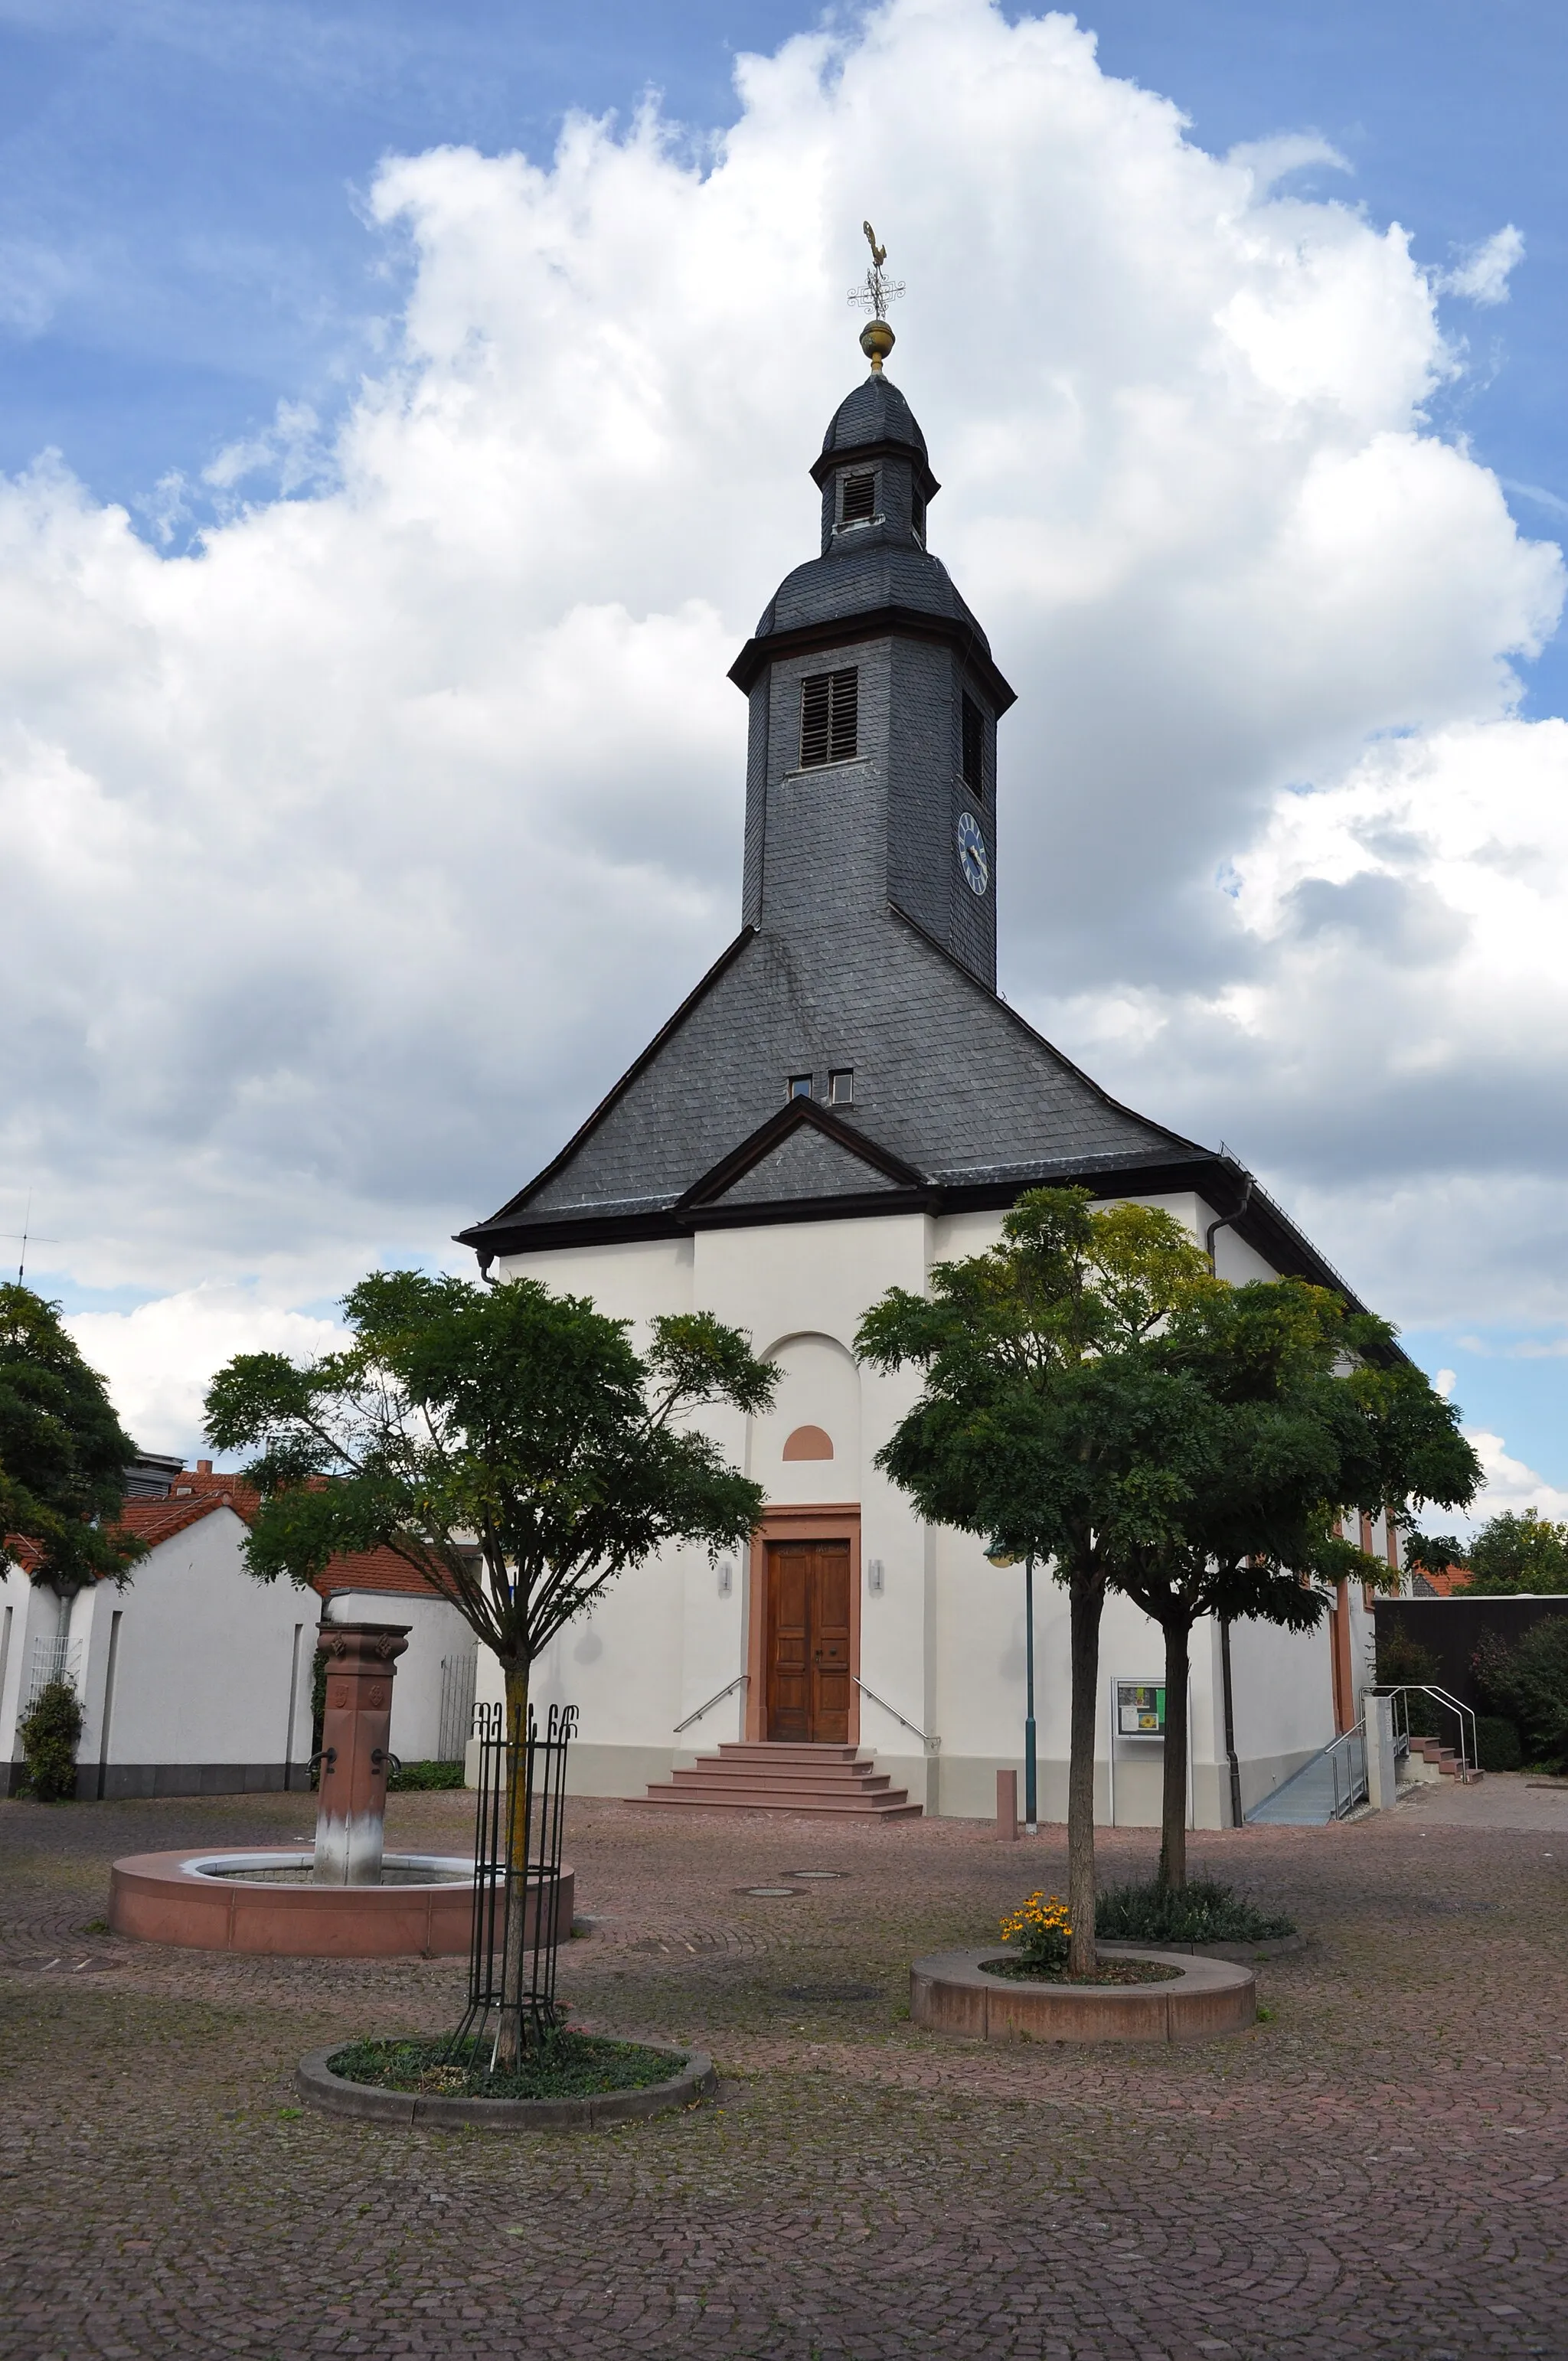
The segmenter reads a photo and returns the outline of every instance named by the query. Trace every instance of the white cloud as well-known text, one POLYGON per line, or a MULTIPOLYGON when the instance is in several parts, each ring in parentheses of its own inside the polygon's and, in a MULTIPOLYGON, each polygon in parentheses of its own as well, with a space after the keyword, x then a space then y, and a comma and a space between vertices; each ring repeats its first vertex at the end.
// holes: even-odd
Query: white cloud
POLYGON ((1456 294, 1486 307, 1508 302, 1510 274, 1525 256, 1525 238, 1514 225, 1509 224, 1462 254, 1452 269, 1439 276, 1437 283, 1446 292, 1456 294))
POLYGON ((1568 1521, 1568 1489, 1554 1487, 1521 1461, 1508 1455, 1503 1438, 1484 1430, 1467 1430, 1468 1438, 1483 1463, 1485 1489, 1474 1504, 1466 1523, 1472 1528, 1506 1510, 1519 1513, 1531 1509, 1552 1521, 1568 1521))
POLYGON ((105 1378, 123 1424, 141 1449, 193 1455, 202 1440, 202 1407, 208 1382, 218 1367, 239 1352, 276 1351, 301 1359, 328 1351, 346 1341, 336 1323, 259 1300, 255 1290, 211 1284, 148 1302, 128 1313, 93 1312, 69 1315, 64 1323, 88 1364, 105 1378))
POLYGON ((1321 136, 1314 132, 1292 131, 1235 145, 1228 151, 1225 161, 1250 172, 1256 193, 1269 193, 1288 174, 1318 165, 1349 174, 1354 170, 1347 158, 1321 136))
MULTIPOLYGON (((1518 533, 1494 477, 1428 428, 1427 397, 1458 368, 1403 232, 1275 189, 1281 171, 1334 159, 1304 137, 1213 159, 1190 143, 1171 104, 1101 73, 1091 38, 1060 15, 1010 25, 982 0, 895 0, 859 22, 740 60, 740 120, 707 149, 661 124, 571 121, 549 163, 451 149, 388 162, 371 194, 372 232, 410 251, 410 301, 329 449, 298 411, 219 464, 232 493, 259 457, 293 467, 294 498, 252 500, 184 556, 152 549, 51 460, 0 489, 0 862, 7 880, 0 1149, 82 1282, 203 1294, 257 1278, 271 1305, 319 1301, 375 1258, 429 1254, 548 1157, 734 929, 745 712, 724 671, 783 573, 815 547, 817 499, 804 471, 859 365, 844 297, 868 210, 910 285, 892 371, 916 403, 945 486, 931 531, 1021 694, 1003 733, 999 881, 1009 990, 1148 1112, 1251 1154, 1379 1303, 1400 1316, 1486 1317, 1499 1270, 1517 1291, 1564 1227, 1554 1152, 1566 1045, 1560 934, 1564 725, 1519 721, 1515 669, 1554 626, 1563 588, 1557 551, 1518 533)), ((137 1316, 143 1386, 171 1382, 194 1332, 137 1316)), ((167 526, 182 489, 150 496, 167 526)))

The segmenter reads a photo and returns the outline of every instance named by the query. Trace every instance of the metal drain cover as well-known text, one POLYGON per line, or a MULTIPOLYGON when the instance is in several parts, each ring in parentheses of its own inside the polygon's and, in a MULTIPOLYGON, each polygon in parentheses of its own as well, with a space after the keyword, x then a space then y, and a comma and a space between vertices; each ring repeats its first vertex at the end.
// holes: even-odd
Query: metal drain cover
POLYGON ((785 1877, 801 1881, 818 1881, 836 1880, 847 1876, 849 1872, 823 1870, 793 1870, 783 1873, 785 1877))
POLYGON ((779 1885, 740 1886, 734 1890, 740 1894, 762 1898, 794 1898, 799 1890, 794 1886, 779 1885))

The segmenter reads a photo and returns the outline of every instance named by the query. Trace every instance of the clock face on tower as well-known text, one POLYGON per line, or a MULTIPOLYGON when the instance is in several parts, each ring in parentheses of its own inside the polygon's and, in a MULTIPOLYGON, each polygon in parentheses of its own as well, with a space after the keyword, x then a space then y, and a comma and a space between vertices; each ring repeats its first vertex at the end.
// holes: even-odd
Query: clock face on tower
POLYGON ((989 879, 989 862, 983 835, 975 816, 966 810, 959 817, 957 828, 958 852, 960 868, 967 883, 977 897, 986 894, 989 879))

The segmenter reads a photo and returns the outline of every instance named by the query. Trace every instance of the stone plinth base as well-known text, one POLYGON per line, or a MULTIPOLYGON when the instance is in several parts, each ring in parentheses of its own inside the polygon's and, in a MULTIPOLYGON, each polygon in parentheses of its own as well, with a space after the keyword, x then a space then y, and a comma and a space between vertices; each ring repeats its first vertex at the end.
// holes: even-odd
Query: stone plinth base
POLYGON ((1025 1982, 985 1974, 980 1963, 1002 1955, 997 1946, 930 1957, 915 1963, 911 1978, 912 2022, 928 2029, 995 2041, 1024 2038, 1038 2041, 1154 2041, 1209 2038, 1244 2029, 1255 2020, 1255 1977, 1242 1964, 1109 1942, 1099 1947, 1103 1957, 1140 1958, 1180 1971, 1174 1979, 1141 1985, 1075 1985, 1025 1982))
MULTIPOLYGON (((112 1867, 109 1923, 117 1934, 184 1948, 293 1957, 461 1956, 469 1950, 472 1918, 472 1862, 457 1857, 387 1855, 383 1867, 402 1881, 371 1887, 247 1882, 245 1871, 292 1871, 308 1877, 313 1857, 307 1852, 258 1850, 253 1852, 166 1852, 123 1858, 112 1867)), ((575 1900, 575 1872, 564 1865, 554 1901, 558 1938, 569 1936, 575 1900)), ((527 1938, 532 1942, 538 1896, 530 1890, 526 1923, 527 1938)))

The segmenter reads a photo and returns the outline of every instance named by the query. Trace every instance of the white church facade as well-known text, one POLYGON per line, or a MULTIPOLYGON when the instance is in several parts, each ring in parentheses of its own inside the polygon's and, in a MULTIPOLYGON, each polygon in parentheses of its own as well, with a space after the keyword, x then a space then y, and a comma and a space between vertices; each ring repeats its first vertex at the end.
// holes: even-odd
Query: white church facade
MULTIPOLYGON (((909 405, 876 364, 831 420, 813 476, 821 496, 820 553, 786 577, 730 673, 751 708, 741 932, 565 1149, 492 1218, 462 1235, 496 1282, 528 1274, 631 1322, 639 1338, 654 1314, 702 1309, 744 1330, 781 1372, 774 1408, 758 1419, 717 1415, 711 1432, 768 1498, 766 1519, 744 1557, 671 1551, 629 1576, 554 1643, 537 1671, 535 1696, 579 1708, 574 1784, 581 1793, 639 1797, 722 1744, 858 1751, 887 1787, 929 1813, 982 1817, 996 1809, 996 1771, 1020 1766, 1025 1693, 1024 1571, 992 1567, 974 1538, 924 1523, 874 1463, 919 1383, 858 1365, 851 1346, 863 1312, 891 1285, 923 1290, 933 1265, 983 1250, 1025 1187, 1070 1183, 1171 1211, 1234 1280, 1295 1273, 1343 1290, 1343 1282, 1239 1165, 1121 1106, 1022 1020, 996 992, 996 730, 1014 698, 981 629, 927 543, 927 511, 938 489, 909 405)), ((1191 1652, 1191 1814, 1196 1826, 1229 1825, 1356 1719, 1370 1664, 1370 1608, 1343 1588, 1322 1626, 1301 1636, 1255 1624, 1198 1627, 1191 1652)), ((1157 1823, 1162 1742, 1136 1690, 1164 1686, 1162 1634, 1128 1602, 1112 1599, 1104 1617, 1098 1814, 1124 1826, 1157 1823)), ((1068 1717, 1067 1597, 1043 1572, 1034 1594, 1041 1816, 1065 1817, 1068 1717)), ((481 1667, 479 1697, 500 1696, 494 1664, 481 1667)))

